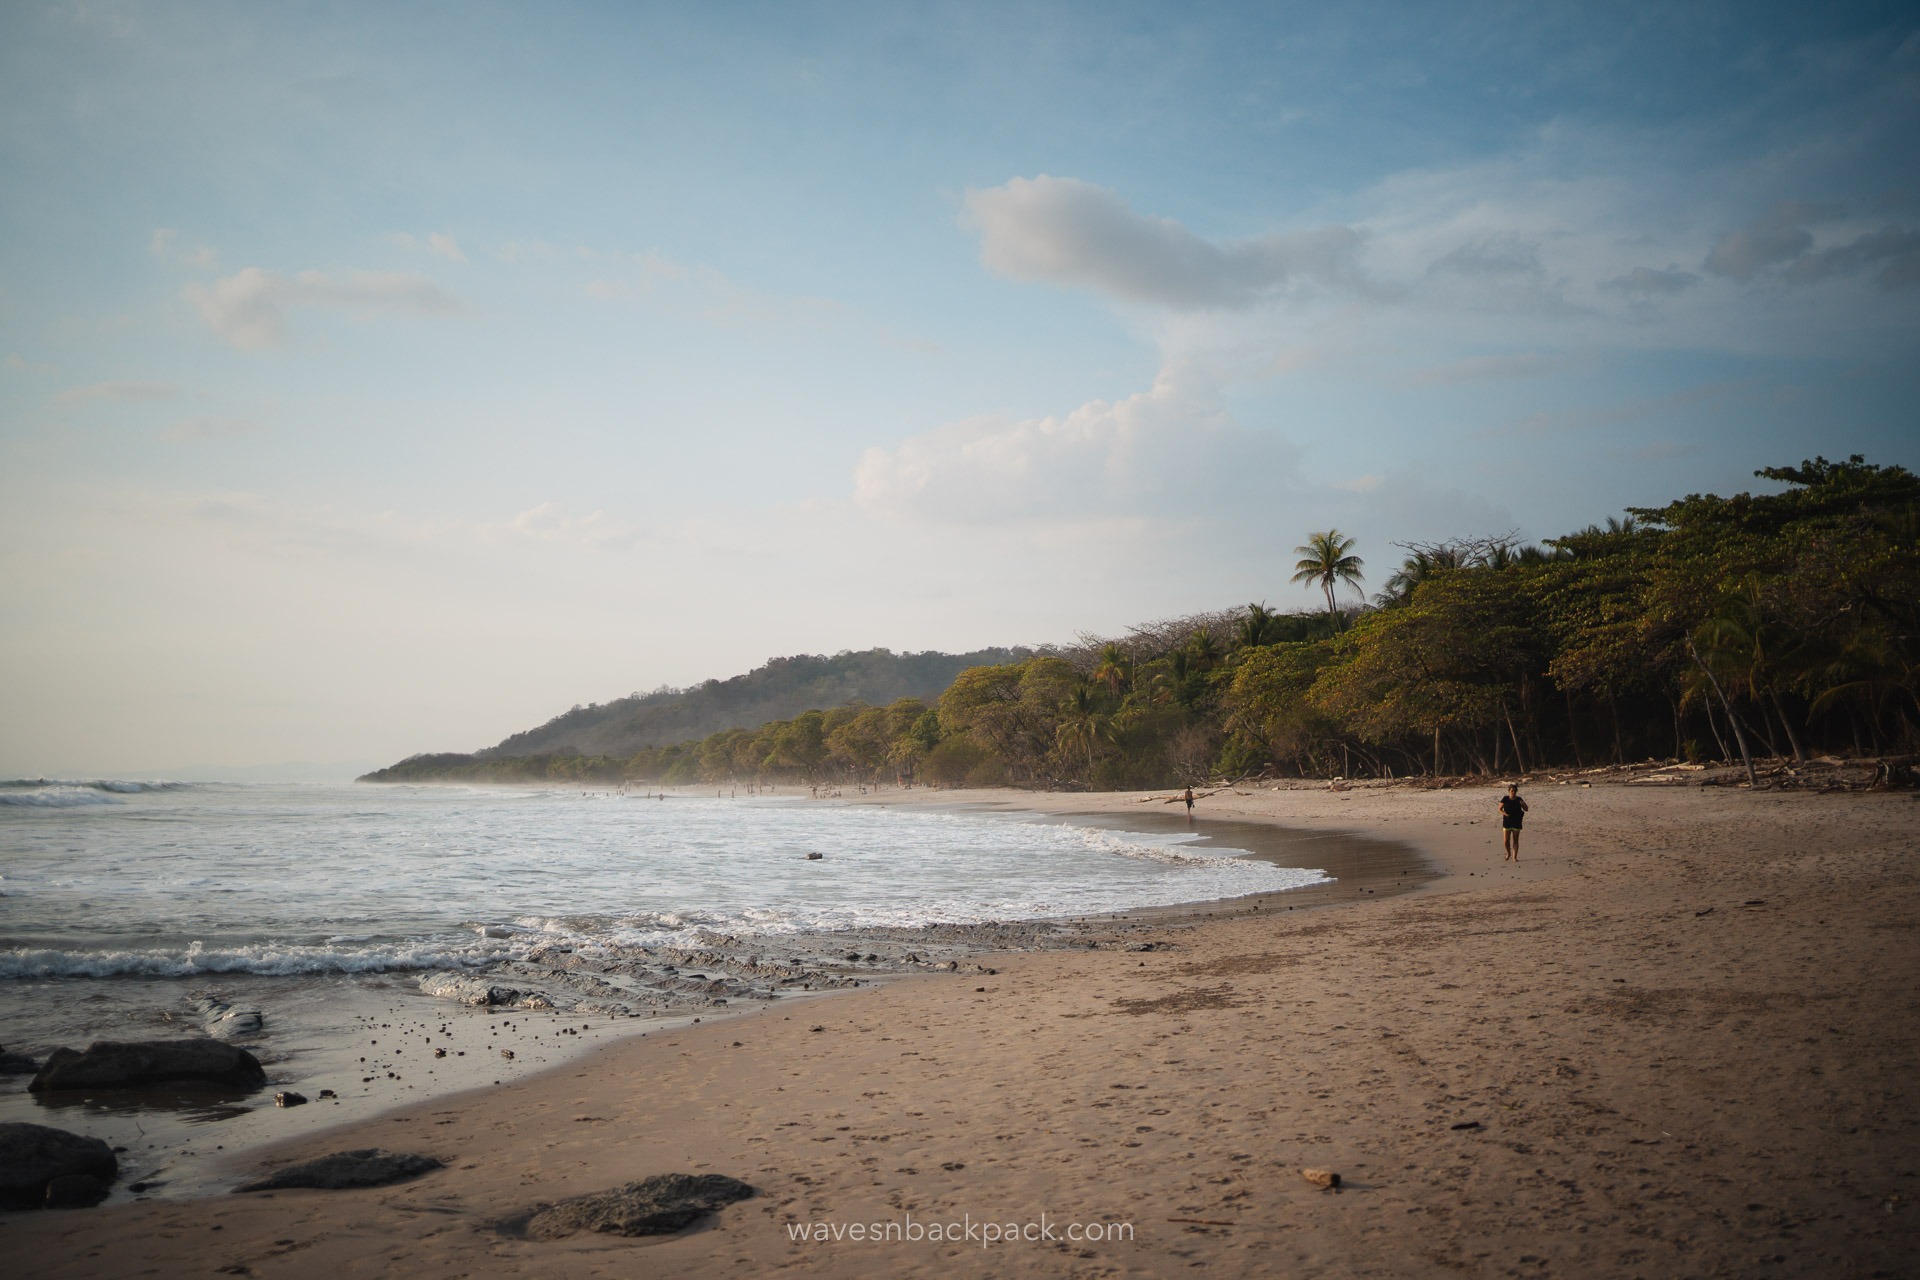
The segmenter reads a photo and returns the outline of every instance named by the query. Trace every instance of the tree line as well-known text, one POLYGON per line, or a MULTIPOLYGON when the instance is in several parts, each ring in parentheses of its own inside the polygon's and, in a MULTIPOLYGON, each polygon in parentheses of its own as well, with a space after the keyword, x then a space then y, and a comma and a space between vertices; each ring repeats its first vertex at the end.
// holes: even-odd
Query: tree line
POLYGON ((1335 529, 1311 535, 1298 549, 1292 578, 1321 594, 1325 608, 1290 614, 1259 605, 1148 624, 1117 638, 1088 637, 1014 661, 965 669, 937 700, 841 706, 622 756, 416 756, 369 779, 648 781, 662 783, 887 781, 1052 788, 1139 788, 1260 774, 1351 777, 1518 772, 1655 757, 1745 763, 1768 757, 1905 753, 1920 747, 1920 479, 1901 467, 1869 464, 1859 457, 1757 471, 1780 492, 1693 495, 1530 545, 1507 535, 1411 544, 1370 601, 1354 540, 1335 529))

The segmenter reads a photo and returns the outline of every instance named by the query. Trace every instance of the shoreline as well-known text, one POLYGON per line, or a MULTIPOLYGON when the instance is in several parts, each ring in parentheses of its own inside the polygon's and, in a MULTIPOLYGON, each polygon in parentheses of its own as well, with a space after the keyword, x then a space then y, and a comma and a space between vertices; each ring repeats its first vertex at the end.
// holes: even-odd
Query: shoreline
MULTIPOLYGON (((1347 857, 1336 883, 1090 915, 713 939, 690 961, 693 944, 652 948, 650 952, 733 979, 756 980, 745 959, 791 969, 812 982, 769 990, 767 1001, 734 999, 622 1016, 517 1003, 474 1007, 423 993, 419 983, 441 971, 482 986, 497 983, 539 995, 563 991, 552 981, 580 981, 571 969, 541 977, 520 961, 467 970, 288 975, 227 974, 107 980, 115 989, 79 995, 85 980, 63 979, 64 997, 36 989, 34 999, 110 1000, 89 1018, 94 1029, 73 1042, 167 1037, 200 1030, 199 1020, 183 1012, 190 992, 215 991, 239 1007, 259 1007, 269 1015, 269 1033, 233 1041, 258 1055, 269 1077, 263 1090, 239 1094, 157 1088, 87 1099, 39 1100, 25 1093, 23 1076, 0 1096, 0 1119, 47 1123, 104 1139, 121 1152, 122 1171, 107 1204, 203 1198, 225 1192, 264 1154, 403 1110, 477 1093, 565 1067, 601 1046, 700 1024, 714 1024, 812 996, 856 991, 948 966, 955 972, 987 971, 986 957, 1008 952, 1121 945, 1131 931, 1265 909, 1322 904, 1400 887, 1388 873, 1426 870, 1402 846, 1378 844, 1372 859, 1347 857), (275 1108, 272 1095, 283 1089, 301 1092, 310 1101, 294 1109, 275 1108), (1372 889, 1350 883, 1351 862, 1372 889), (864 958, 847 964, 850 945, 864 958)), ((947 803, 943 792, 883 796, 883 805, 999 812, 1038 822, 1088 820, 1090 825, 1157 836, 1189 829, 1168 814, 1046 810, 1017 801, 947 803)), ((1287 866, 1306 866, 1268 824, 1216 825, 1207 835, 1257 859, 1287 866)), ((837 807, 855 802, 838 796, 817 802, 837 807)), ((562 787, 589 796, 595 788, 562 787)))
MULTIPOLYGON (((1202 814, 1377 832, 1418 846, 1451 873, 1414 893, 1351 901, 1343 912, 1255 913, 1136 925, 1154 951, 1034 951, 1004 956, 991 977, 897 979, 797 1015, 775 1006, 720 1023, 616 1042, 541 1075, 395 1113, 273 1150, 274 1160, 367 1144, 443 1156, 450 1168, 397 1188, 127 1204, 83 1214, 6 1215, 0 1236, 36 1257, 37 1274, 79 1277, 244 1266, 258 1276, 398 1269, 421 1275, 804 1272, 1157 1275, 1205 1262, 1243 1274, 1753 1274, 1890 1274, 1915 1248, 1916 1084, 1914 801, 1905 795, 1831 797, 1615 788, 1537 788, 1520 866, 1501 865, 1485 791, 1260 792, 1202 801, 1202 814), (730 1173, 762 1193, 673 1238, 521 1241, 485 1225, 514 1208, 669 1171, 730 1173), (1135 1240, 1086 1246, 795 1245, 783 1225, 970 1214, 975 1221, 1043 1209, 1059 1220, 1132 1222, 1135 1240), (1346 1171, 1340 1194, 1309 1187, 1297 1175, 1305 1165, 1346 1171)), ((1132 798, 940 792, 926 799, 1124 814, 1132 798)))

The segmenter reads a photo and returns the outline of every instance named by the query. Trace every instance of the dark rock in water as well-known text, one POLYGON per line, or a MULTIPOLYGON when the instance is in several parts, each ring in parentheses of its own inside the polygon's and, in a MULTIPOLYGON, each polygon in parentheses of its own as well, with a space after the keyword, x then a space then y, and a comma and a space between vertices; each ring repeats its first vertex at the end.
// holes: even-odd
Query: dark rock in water
POLYGON ((283 1108, 293 1107, 307 1104, 308 1100, 305 1095, 292 1091, 282 1091, 275 1095, 276 1106, 283 1108))
POLYGON ((31 1074, 37 1073, 40 1067, 39 1063, 28 1055, 10 1052, 0 1049, 0 1076, 31 1074))
POLYGON ((330 1154, 311 1161, 281 1169, 262 1178, 235 1188, 237 1193, 301 1188, 345 1189, 391 1185, 443 1167, 439 1159, 422 1155, 390 1152, 380 1149, 359 1149, 330 1154))
POLYGON ((44 1194, 44 1207, 51 1209, 86 1208, 99 1204, 109 1195, 110 1185, 107 1181, 89 1174, 66 1174, 49 1181, 44 1194))
POLYGON ((734 1202, 755 1195, 755 1187, 720 1174, 669 1174, 652 1177, 620 1187, 564 1201, 538 1210, 526 1221, 524 1232, 530 1238, 552 1241, 583 1230, 628 1236, 664 1234, 681 1229, 698 1218, 734 1202))
POLYGON ((823 860, 824 855, 818 852, 810 852, 806 854, 806 860, 812 861, 817 860, 823 860))
POLYGON ((475 1007, 509 1006, 521 1001, 527 995, 521 989, 494 984, 481 979, 456 974, 430 973, 420 978, 419 987, 424 994, 452 1000, 475 1007))
POLYGON ((195 1003, 208 1033, 216 1038, 225 1040, 259 1033, 264 1029, 264 1016, 259 1010, 236 1006, 212 996, 200 996, 195 1003))
POLYGON ((131 1087, 159 1083, 194 1083, 246 1089, 259 1088, 267 1080, 259 1061, 247 1051, 213 1039, 182 1040, 134 1042, 94 1042, 83 1052, 62 1048, 53 1052, 28 1087, 33 1092, 95 1088, 131 1087))
POLYGON ((117 1160, 106 1142, 51 1127, 21 1122, 0 1123, 0 1208, 31 1208, 46 1204, 49 1185, 57 1180, 74 1175, 84 1175, 108 1185, 117 1175, 117 1160))

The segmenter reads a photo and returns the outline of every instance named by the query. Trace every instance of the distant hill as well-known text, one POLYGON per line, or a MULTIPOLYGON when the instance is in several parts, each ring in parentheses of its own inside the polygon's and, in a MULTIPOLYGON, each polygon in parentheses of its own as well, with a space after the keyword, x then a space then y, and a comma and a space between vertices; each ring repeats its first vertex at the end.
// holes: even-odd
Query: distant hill
POLYGON ((853 701, 882 706, 904 696, 934 700, 967 668, 1015 661, 1029 654, 1024 649, 990 648, 963 654, 932 652, 897 654, 883 648, 832 656, 802 655, 772 659, 751 672, 724 680, 710 680, 686 690, 665 689, 571 710, 534 729, 521 732, 475 754, 479 757, 557 755, 624 756, 645 748, 699 739, 728 728, 754 729, 770 721, 788 719, 810 709, 836 707, 853 701))

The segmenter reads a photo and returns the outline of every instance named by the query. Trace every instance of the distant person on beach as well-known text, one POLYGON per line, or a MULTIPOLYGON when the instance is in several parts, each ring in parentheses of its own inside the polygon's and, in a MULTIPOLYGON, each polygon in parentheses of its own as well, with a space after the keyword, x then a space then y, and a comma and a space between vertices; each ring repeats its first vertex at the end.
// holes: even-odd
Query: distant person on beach
POLYGON ((1503 839, 1506 855, 1505 860, 1518 861, 1520 840, 1523 818, 1529 807, 1526 801, 1518 795, 1518 783, 1508 785, 1508 794, 1500 799, 1498 803, 1502 818, 1503 839))
POLYGON ((1193 790, 1190 785, 1185 788, 1183 797, 1187 813, 1191 816, 1194 810, 1195 802, 1195 798, 1193 790))

